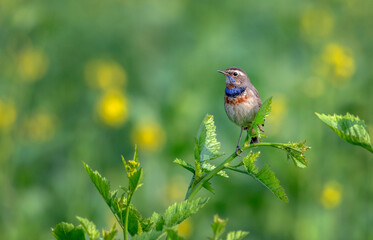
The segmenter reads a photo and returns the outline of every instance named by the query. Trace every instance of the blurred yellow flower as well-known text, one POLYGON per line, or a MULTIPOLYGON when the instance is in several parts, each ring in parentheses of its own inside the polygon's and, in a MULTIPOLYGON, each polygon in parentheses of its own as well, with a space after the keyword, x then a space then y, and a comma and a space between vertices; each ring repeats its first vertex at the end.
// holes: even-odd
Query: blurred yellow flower
POLYGON ((323 208, 329 209, 337 207, 340 204, 342 196, 342 186, 338 183, 334 181, 330 181, 325 185, 320 198, 321 204, 325 207, 323 208))
POLYGON ((323 80, 319 77, 312 77, 308 79, 307 79, 304 84, 303 87, 304 93, 310 97, 312 98, 316 98, 321 96, 324 93, 325 89, 325 85, 323 80))
POLYGON ((280 129, 280 127, 282 123, 283 117, 286 115, 287 111, 287 105, 285 96, 281 94, 276 94, 278 95, 274 95, 271 106, 272 106, 270 115, 268 119, 268 124, 271 128, 271 134, 275 135, 280 129))
POLYGON ((92 60, 87 63, 85 67, 85 78, 89 85, 102 89, 106 89, 110 88, 121 87, 125 83, 126 79, 126 74, 123 68, 116 62, 112 60, 103 60, 95 59, 97 60, 92 60))
POLYGON ((45 74, 47 70, 49 65, 49 61, 47 56, 42 50, 29 47, 22 50, 17 57, 17 70, 21 80, 28 82, 33 82, 38 80, 42 78, 45 74))
POLYGON ((0 129, 3 129, 8 130, 11 128, 15 121, 17 116, 17 112, 13 102, 7 101, 1 101, 0 99, 0 129))
POLYGON ((324 9, 316 8, 310 8, 303 13, 301 17, 301 31, 307 40, 312 39, 318 38, 319 37, 326 36, 332 31, 334 23, 333 17, 330 12, 324 9))
POLYGON ((351 49, 335 43, 329 43, 325 48, 322 55, 322 64, 319 68, 320 73, 324 76, 330 76, 329 78, 334 84, 338 84, 347 81, 355 72, 355 62, 352 53, 351 49))
POLYGON ((154 121, 151 121, 147 122, 143 122, 136 126, 133 131, 132 134, 132 141, 136 144, 138 144, 141 148, 149 150, 154 150, 162 148, 165 142, 165 132, 161 125, 154 121))
POLYGON ((44 113, 38 113, 26 119, 26 120, 24 124, 26 128, 26 133, 30 140, 42 142, 51 140, 54 136, 55 130, 55 124, 52 117, 48 114, 44 113))
POLYGON ((181 237, 186 238, 190 237, 193 232, 193 226, 191 221, 190 218, 186 219, 186 220, 179 224, 178 229, 178 233, 181 237))
POLYGON ((107 90, 99 100, 97 104, 97 109, 99 116, 103 122, 110 126, 116 127, 121 125, 124 123, 128 116, 127 100, 121 91, 117 90, 107 90))
POLYGON ((178 202, 183 200, 185 196, 185 191, 188 187, 187 183, 183 177, 179 176, 174 176, 171 180, 167 182, 166 189, 164 196, 163 203, 167 206, 175 202, 178 202))

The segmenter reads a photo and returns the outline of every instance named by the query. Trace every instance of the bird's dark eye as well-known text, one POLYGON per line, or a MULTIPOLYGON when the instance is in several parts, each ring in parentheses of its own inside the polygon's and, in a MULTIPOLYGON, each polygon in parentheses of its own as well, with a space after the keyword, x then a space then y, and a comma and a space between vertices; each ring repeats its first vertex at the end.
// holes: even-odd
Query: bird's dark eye
POLYGON ((234 72, 233 75, 236 76, 239 74, 236 72, 234 72))

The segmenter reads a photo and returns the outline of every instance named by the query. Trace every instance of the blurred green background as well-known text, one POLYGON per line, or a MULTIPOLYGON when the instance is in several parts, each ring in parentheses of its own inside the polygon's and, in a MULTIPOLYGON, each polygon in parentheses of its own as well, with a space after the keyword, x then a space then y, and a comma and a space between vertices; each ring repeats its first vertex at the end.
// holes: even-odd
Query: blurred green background
MULTIPOLYGON (((367 150, 345 143, 315 116, 314 112, 343 114, 347 112, 360 116, 373 133, 373 35, 372 26, 373 2, 368 0, 280 1, 242 1, 100 0, 33 0, 0 0, 0 239, 52 239, 50 228, 62 221, 77 223, 76 215, 95 221, 100 229, 112 227, 114 219, 83 168, 82 160, 110 179, 113 187, 127 183, 120 155, 131 160, 135 143, 139 144, 140 158, 145 174, 144 185, 135 197, 135 205, 147 217, 154 211, 163 212, 168 205, 184 198, 191 174, 171 162, 177 157, 190 162, 193 158, 193 139, 205 114, 209 113, 215 116, 218 138, 225 153, 233 152, 240 129, 228 120, 223 108, 224 78, 216 70, 236 66, 245 69, 263 99, 274 96, 272 114, 265 127, 268 141, 305 141, 313 148, 308 152, 309 168, 296 169, 282 151, 263 149, 260 161, 269 163, 289 196, 289 204, 284 204, 253 179, 232 173, 228 180, 216 178, 212 182, 216 192, 207 206, 180 227, 180 234, 189 239, 207 239, 215 212, 222 218, 230 218, 226 229, 251 231, 248 239, 373 239, 373 157, 367 150)), ((203 190, 200 195, 211 195, 203 190)))

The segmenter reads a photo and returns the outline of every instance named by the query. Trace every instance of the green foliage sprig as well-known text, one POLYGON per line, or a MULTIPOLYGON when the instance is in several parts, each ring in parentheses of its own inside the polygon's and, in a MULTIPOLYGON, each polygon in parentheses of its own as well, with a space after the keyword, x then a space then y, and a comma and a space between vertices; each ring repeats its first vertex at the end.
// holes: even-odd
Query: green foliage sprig
MULTIPOLYGON (((185 201, 173 204, 162 214, 154 212, 150 218, 144 218, 131 202, 133 195, 142 185, 143 172, 138 159, 137 146, 135 150, 133 160, 126 161, 122 155, 122 159, 128 179, 128 186, 112 191, 108 180, 100 175, 97 171, 93 171, 87 164, 83 163, 89 177, 117 220, 123 231, 123 235, 125 240, 131 235, 133 240, 154 240, 158 239, 177 240, 182 240, 177 231, 177 226, 182 222, 197 212, 208 202, 208 198, 195 198, 198 192, 203 188, 214 193, 210 180, 215 176, 228 177, 227 170, 247 175, 264 185, 278 198, 284 202, 288 202, 288 198, 283 188, 268 164, 259 169, 254 163, 259 160, 260 151, 252 152, 258 147, 270 147, 283 150, 296 167, 305 168, 307 164, 304 154, 310 147, 306 146, 305 142, 291 143, 278 143, 262 142, 250 144, 251 138, 255 136, 261 139, 265 136, 260 129, 271 109, 272 98, 268 98, 263 104, 256 116, 249 130, 244 144, 237 154, 235 152, 230 155, 219 164, 214 164, 214 160, 224 155, 220 150, 220 143, 217 139, 213 116, 207 114, 202 123, 195 138, 194 159, 194 165, 179 159, 173 161, 194 174, 186 193, 185 201), (240 154, 250 149, 249 153, 235 164, 231 164, 240 154)), ((368 132, 364 122, 357 117, 349 114, 345 116, 331 116, 315 113, 318 117, 334 130, 340 137, 350 143, 361 146, 373 153, 368 132)), ((76 226, 72 224, 63 222, 56 225, 52 232, 53 236, 59 240, 83 240, 87 235, 90 240, 100 239, 113 240, 117 233, 115 225, 108 231, 102 230, 102 238, 94 223, 85 218, 77 217, 80 225, 76 226)), ((211 226, 213 233, 211 240, 222 240, 221 236, 224 232, 227 221, 220 218, 216 215, 211 226)), ((233 231, 226 235, 226 240, 241 240, 248 235, 248 232, 240 231, 233 231)))
MULTIPOLYGON (((167 209, 164 214, 154 213, 150 218, 143 218, 130 201, 134 194, 142 185, 141 181, 143 177, 142 169, 138 160, 137 148, 136 147, 133 160, 126 161, 122 158, 129 182, 127 187, 120 187, 122 194, 118 195, 119 190, 110 191, 110 182, 96 171, 93 171, 87 164, 83 163, 86 170, 96 188, 107 204, 123 230, 124 239, 128 239, 128 235, 132 235, 132 239, 140 240, 159 239, 166 235, 170 239, 181 239, 177 234, 176 227, 183 221, 195 213, 207 203, 208 198, 198 198, 194 200, 187 200, 179 203, 175 203, 167 209)), ((79 217, 76 218, 80 221, 80 226, 75 226, 69 223, 59 223, 52 231, 54 237, 59 240, 80 240, 85 239, 85 234, 87 234, 90 240, 100 239, 100 234, 95 225, 87 219, 79 217)), ((104 230, 102 235, 104 240, 113 240, 117 232, 114 225, 109 232, 104 230)))
POLYGON ((333 114, 335 115, 327 115, 323 114, 315 113, 320 120, 321 120, 337 133, 338 136, 344 140, 352 144, 360 146, 364 148, 373 153, 373 149, 371 143, 369 133, 364 121, 359 119, 359 117, 352 115, 348 113, 344 116, 333 114))
MULTIPOLYGON (((194 174, 187 192, 185 199, 193 199, 201 188, 205 188, 211 192, 214 192, 210 182, 211 178, 217 175, 228 177, 225 170, 229 170, 249 175, 264 185, 277 197, 285 202, 289 202, 286 194, 275 175, 268 165, 259 170, 253 164, 259 156, 260 152, 253 154, 250 152, 248 156, 243 158, 238 164, 230 165, 231 162, 239 156, 233 152, 229 157, 224 160, 216 167, 211 161, 223 155, 220 151, 220 144, 216 138, 216 129, 212 115, 206 115, 199 129, 195 142, 195 163, 194 167, 183 160, 177 159, 173 162, 178 164, 194 174)), ((272 98, 268 98, 263 104, 259 110, 254 120, 252 125, 248 130, 248 135, 242 148, 239 152, 240 154, 249 149, 257 147, 272 147, 284 150, 287 154, 288 158, 292 160, 297 167, 303 168, 307 166, 307 162, 305 158, 304 153, 309 147, 305 145, 305 142, 293 143, 275 143, 261 142, 250 145, 250 141, 253 136, 264 137, 260 128, 264 123, 266 118, 270 113, 272 98)))
MULTIPOLYGON (((195 141, 194 159, 194 166, 182 160, 178 159, 173 161, 194 174, 186 194, 185 201, 174 204, 166 209, 163 215, 155 212, 150 218, 144 218, 131 202, 134 194, 142 185, 143 172, 138 159, 137 146, 135 150, 133 160, 126 161, 122 155, 122 159, 128 179, 128 186, 112 191, 108 180, 100 175, 97 171, 93 171, 87 164, 83 163, 89 177, 115 217, 123 231, 123 235, 125 240, 131 235, 133 239, 138 240, 161 239, 165 237, 172 240, 182 239, 176 231, 179 224, 202 208, 207 203, 208 198, 194 198, 202 187, 214 193, 210 180, 213 176, 229 177, 226 170, 242 173, 252 177, 264 185, 276 196, 287 203, 288 199, 284 190, 268 165, 259 170, 253 163, 258 159, 260 152, 250 153, 235 165, 229 165, 238 155, 234 153, 217 165, 212 162, 225 154, 220 151, 220 143, 217 139, 213 116, 207 114, 199 128, 195 141)), ((265 119, 270 113, 271 98, 264 102, 255 119, 240 153, 252 148, 260 146, 269 146, 285 150, 296 166, 305 167, 307 163, 303 154, 308 148, 304 143, 264 143, 248 144, 252 136, 263 137, 259 125, 263 125, 265 119)), ((52 231, 55 238, 60 240, 69 239, 85 239, 85 234, 92 240, 98 239, 100 235, 95 225, 87 219, 77 217, 81 225, 75 226, 69 223, 60 223, 52 231)), ((226 221, 220 219, 216 216, 212 225, 214 235, 213 239, 221 239, 220 236, 224 230, 226 221)), ((227 233, 226 239, 231 240, 243 239, 248 233, 241 231, 227 233)), ((114 225, 109 231, 102 230, 103 239, 114 239, 117 232, 114 225)))

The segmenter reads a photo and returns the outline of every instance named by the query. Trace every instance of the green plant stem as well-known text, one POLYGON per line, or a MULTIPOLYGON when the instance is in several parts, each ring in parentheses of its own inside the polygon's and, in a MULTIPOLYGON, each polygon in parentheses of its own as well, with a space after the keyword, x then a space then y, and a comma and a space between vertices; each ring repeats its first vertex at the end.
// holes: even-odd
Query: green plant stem
POLYGON ((167 233, 166 231, 162 233, 157 239, 158 240, 163 238, 167 233))
POLYGON ((226 169, 237 172, 245 174, 248 174, 247 171, 244 170, 231 167, 225 167, 225 169, 226 169))
POLYGON ((129 193, 127 200, 125 216, 125 219, 123 232, 124 236, 124 240, 128 240, 128 224, 129 212, 130 204, 132 197, 133 193, 129 193))
MULTIPOLYGON (((185 200, 193 199, 206 182, 207 182, 220 171, 224 169, 225 168, 236 171, 241 172, 239 169, 236 169, 225 166, 232 161, 238 156, 236 153, 232 153, 232 154, 213 170, 201 178, 196 185, 194 181, 192 181, 187 191, 186 195, 185 200), (193 187, 194 184, 195 186, 193 187)), ((268 146, 277 148, 282 149, 284 145, 285 144, 277 143, 254 143, 256 144, 247 145, 241 148, 243 149, 239 151, 239 155, 240 154, 246 150, 254 147, 263 146, 268 146)))
POLYGON ((205 183, 209 180, 220 171, 225 167, 225 165, 233 160, 237 157, 236 153, 232 153, 227 159, 214 169, 202 178, 194 188, 190 188, 190 191, 188 191, 185 198, 186 200, 193 199, 198 192, 202 187, 204 183, 205 183))

